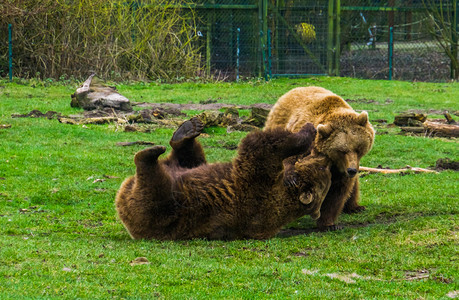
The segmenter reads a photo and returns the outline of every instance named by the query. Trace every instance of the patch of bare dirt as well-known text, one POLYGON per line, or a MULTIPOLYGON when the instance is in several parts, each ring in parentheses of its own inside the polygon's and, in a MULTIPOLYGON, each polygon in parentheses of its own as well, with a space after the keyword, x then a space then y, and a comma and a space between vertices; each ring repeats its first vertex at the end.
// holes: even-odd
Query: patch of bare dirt
POLYGON ((459 171, 459 161, 454 161, 448 158, 441 158, 436 161, 435 169, 439 171, 446 170, 450 170, 459 171))
POLYGON ((273 105, 265 103, 258 103, 251 105, 237 105, 221 103, 215 103, 211 101, 211 103, 205 102, 197 104, 195 103, 182 104, 168 103, 153 103, 141 102, 133 103, 133 106, 142 107, 148 107, 162 109, 172 109, 180 111, 185 110, 216 110, 228 108, 244 109, 261 108, 269 110, 271 109, 273 105))
POLYGON ((59 113, 54 111, 49 111, 45 113, 40 112, 42 111, 36 110, 32 110, 32 111, 26 114, 12 114, 11 117, 14 118, 41 118, 54 119, 62 116, 63 115, 59 113))

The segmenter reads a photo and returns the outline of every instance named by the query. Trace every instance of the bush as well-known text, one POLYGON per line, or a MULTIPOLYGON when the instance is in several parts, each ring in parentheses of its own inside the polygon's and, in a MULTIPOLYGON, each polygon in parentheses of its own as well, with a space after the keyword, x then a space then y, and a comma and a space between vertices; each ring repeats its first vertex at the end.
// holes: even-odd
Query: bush
MULTIPOLYGON (((13 43, 14 75, 21 77, 59 78, 65 76, 86 77, 88 73, 95 72, 101 77, 113 79, 138 79, 143 78, 156 79, 161 78, 170 80, 180 76, 193 77, 200 71, 200 57, 197 49, 193 43, 196 38, 193 10, 179 8, 183 1, 165 0, 154 0, 139 2, 120 0, 107 1, 103 0, 79 0, 75 1, 55 0, 18 0, 3 2, 0 6, 0 13, 2 17, 0 21, 0 54, 0 61, 6 60, 8 41, 7 27, 9 23, 13 24, 13 43)), ((7 68, 1 67, 0 76, 6 76, 7 68)))

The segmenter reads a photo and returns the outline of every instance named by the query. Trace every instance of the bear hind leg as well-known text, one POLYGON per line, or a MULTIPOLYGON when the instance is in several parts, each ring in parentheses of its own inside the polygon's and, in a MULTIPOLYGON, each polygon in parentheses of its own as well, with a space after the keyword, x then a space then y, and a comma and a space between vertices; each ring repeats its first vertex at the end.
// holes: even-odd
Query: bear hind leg
POLYGON ((204 127, 201 121, 196 117, 182 123, 174 133, 170 141, 173 150, 172 151, 166 163, 170 166, 174 165, 174 164, 184 168, 193 168, 206 163, 205 155, 201 145, 194 139, 201 134, 204 127))

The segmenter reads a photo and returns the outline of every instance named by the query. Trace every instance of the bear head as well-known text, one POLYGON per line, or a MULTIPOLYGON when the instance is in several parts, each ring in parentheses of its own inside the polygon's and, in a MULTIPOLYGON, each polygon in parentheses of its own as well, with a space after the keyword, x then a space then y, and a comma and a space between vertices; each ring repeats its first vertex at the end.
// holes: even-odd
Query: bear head
POLYGON ((295 164, 294 171, 300 180, 297 184, 299 200, 302 204, 307 206, 310 216, 315 220, 319 218, 321 205, 327 194, 331 185, 331 174, 330 170, 331 162, 327 157, 323 156, 310 155, 300 159, 295 164))
POLYGON ((324 123, 317 126, 317 135, 315 141, 314 151, 322 154, 328 157, 340 173, 344 174, 348 177, 353 177, 358 173, 360 160, 365 154, 369 152, 373 144, 375 132, 369 121, 367 112, 351 114, 336 114, 332 117, 327 119, 324 123))

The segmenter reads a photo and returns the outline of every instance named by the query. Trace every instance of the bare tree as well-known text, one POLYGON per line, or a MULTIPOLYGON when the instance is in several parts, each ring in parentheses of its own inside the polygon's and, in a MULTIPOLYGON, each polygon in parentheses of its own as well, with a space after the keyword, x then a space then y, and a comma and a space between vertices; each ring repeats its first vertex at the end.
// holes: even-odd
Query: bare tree
POLYGON ((443 50, 450 59, 451 63, 451 77, 456 80, 459 79, 458 43, 458 4, 457 0, 423 0, 424 6, 425 4, 428 22, 427 27, 429 31, 435 39, 437 43, 443 50))

